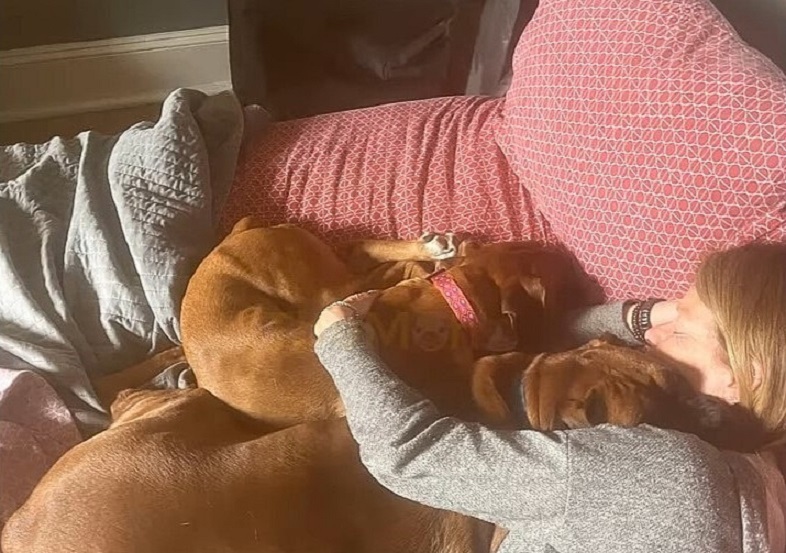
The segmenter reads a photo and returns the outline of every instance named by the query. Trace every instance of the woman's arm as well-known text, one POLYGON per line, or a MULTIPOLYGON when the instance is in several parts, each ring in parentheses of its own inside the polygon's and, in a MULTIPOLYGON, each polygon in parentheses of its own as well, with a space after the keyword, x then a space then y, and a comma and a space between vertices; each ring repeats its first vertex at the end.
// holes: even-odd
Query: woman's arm
MULTIPOLYGON (((614 551, 683 551, 688 543, 691 551, 739 551, 740 537, 738 488, 751 485, 749 476, 737 482, 722 453, 692 436, 650 427, 622 428, 607 426, 563 432, 495 431, 439 415, 434 406, 404 384, 388 370, 367 343, 365 333, 357 320, 343 320, 330 324, 317 341, 316 352, 333 377, 346 405, 348 422, 360 449, 363 462, 380 483, 395 493, 430 506, 464 513, 517 531, 521 535, 555 543, 555 549, 609 550, 609 544, 615 544, 614 551)), ((747 510, 757 516, 761 508, 748 506, 747 510)))
POLYGON ((496 431, 440 415, 432 404, 402 382, 386 368, 369 344, 361 324, 357 320, 350 319, 332 323, 319 337, 315 348, 320 360, 333 377, 345 403, 349 426, 359 446, 363 463, 379 482, 397 494, 430 506, 452 510, 506 526, 522 520, 535 522, 562 518, 566 509, 568 476, 568 449, 564 434, 552 433, 496 431))
POLYGON ((570 312, 566 317, 563 327, 569 346, 574 347, 586 343, 593 339, 599 338, 605 334, 610 333, 629 345, 641 345, 635 338, 625 321, 625 314, 623 310, 623 302, 616 302, 589 307, 570 312))
MULTIPOLYGON (((563 327, 568 347, 575 347, 609 333, 615 336, 626 344, 639 347, 642 343, 637 340, 631 330, 631 314, 630 309, 625 310, 625 302, 614 302, 590 307, 571 312, 566 316, 563 327)), ((659 301, 653 305, 650 313, 652 326, 656 327, 673 321, 677 313, 676 301, 659 301)))

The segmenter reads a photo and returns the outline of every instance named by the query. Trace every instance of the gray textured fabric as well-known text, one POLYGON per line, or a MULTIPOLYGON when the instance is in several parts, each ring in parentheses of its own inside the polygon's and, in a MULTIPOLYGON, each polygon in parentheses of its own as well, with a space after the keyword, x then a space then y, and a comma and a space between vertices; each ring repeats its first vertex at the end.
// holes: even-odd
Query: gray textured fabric
POLYGON ((564 325, 564 331, 572 347, 585 343, 606 333, 610 333, 629 345, 641 345, 632 334, 624 321, 622 312, 623 302, 614 302, 579 310, 569 314, 564 325))
POLYGON ((182 389, 197 387, 196 377, 186 361, 181 361, 167 367, 141 387, 147 389, 182 389))
POLYGON ((193 90, 178 90, 165 101, 158 123, 141 123, 114 137, 87 132, 72 139, 56 138, 42 145, 17 144, 0 150, 0 347, 35 369, 57 390, 88 435, 101 427, 106 419, 88 378, 117 371, 179 340, 178 314, 187 281, 199 261, 214 243, 214 214, 230 185, 242 134, 242 110, 233 95, 227 93, 212 97, 193 90))
POLYGON ((315 350, 343 396, 350 428, 360 447, 361 459, 377 480, 397 494, 428 505, 464 513, 497 524, 511 530, 499 552, 621 552, 752 553, 769 552, 763 481, 744 455, 720 451, 690 435, 643 426, 628 430, 607 425, 590 429, 548 433, 529 431, 496 431, 440 415, 431 404, 389 372, 367 342, 362 326, 351 320, 333 324, 318 339, 315 350))

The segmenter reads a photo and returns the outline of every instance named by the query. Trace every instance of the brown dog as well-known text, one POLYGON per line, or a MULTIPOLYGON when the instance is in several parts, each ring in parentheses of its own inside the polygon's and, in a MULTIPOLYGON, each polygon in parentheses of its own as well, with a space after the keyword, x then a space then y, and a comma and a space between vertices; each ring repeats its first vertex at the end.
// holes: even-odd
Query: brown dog
POLYGON ((182 306, 181 326, 184 351, 201 387, 205 388, 230 405, 272 426, 282 428, 302 422, 342 416, 344 408, 328 374, 322 369, 313 351, 313 325, 320 311, 331 302, 362 290, 385 288, 368 317, 379 335, 382 354, 407 382, 422 391, 446 411, 472 418, 471 375, 473 362, 480 354, 517 349, 543 351, 550 320, 558 318, 568 305, 560 300, 579 296, 561 291, 576 284, 578 273, 571 259, 560 251, 533 244, 457 245, 451 236, 432 235, 421 241, 364 241, 350 244, 336 252, 306 231, 290 225, 262 229, 251 217, 239 222, 228 237, 205 258, 190 281, 182 306), (471 333, 462 327, 445 298, 432 281, 423 278, 433 270, 436 260, 459 256, 446 272, 466 296, 478 321, 471 333))
POLYGON ((413 241, 396 243, 370 242, 346 247, 346 256, 362 269, 353 270, 325 244, 306 231, 289 225, 261 229, 252 217, 240 221, 229 235, 203 260, 190 280, 181 309, 181 325, 183 348, 199 384, 232 406, 262 421, 281 428, 302 422, 342 416, 342 408, 329 376, 320 366, 313 352, 313 324, 322 308, 331 302, 366 288, 393 286, 402 279, 427 275, 436 257, 455 253, 446 242, 413 241), (381 265, 371 275, 367 270, 376 255, 381 265))
POLYGON ((359 461, 357 448, 343 419, 312 422, 274 431, 232 409, 203 389, 168 391, 125 391, 112 406, 114 422, 110 429, 73 448, 53 466, 22 508, 12 516, 1 538, 4 553, 191 553, 213 551, 234 552, 341 553, 346 552, 391 553, 488 552, 493 528, 487 524, 449 512, 427 508, 392 494, 376 483, 359 461))

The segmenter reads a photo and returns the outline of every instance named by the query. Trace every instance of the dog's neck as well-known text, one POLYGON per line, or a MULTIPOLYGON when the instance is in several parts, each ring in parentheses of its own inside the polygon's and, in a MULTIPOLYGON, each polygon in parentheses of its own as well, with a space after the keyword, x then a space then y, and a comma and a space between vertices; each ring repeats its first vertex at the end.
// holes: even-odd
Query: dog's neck
POLYGON ((449 273, 442 269, 428 276, 427 279, 440 293, 450 308, 459 323, 471 338, 473 345, 477 345, 479 335, 481 327, 480 323, 480 319, 477 312, 459 285, 449 273))

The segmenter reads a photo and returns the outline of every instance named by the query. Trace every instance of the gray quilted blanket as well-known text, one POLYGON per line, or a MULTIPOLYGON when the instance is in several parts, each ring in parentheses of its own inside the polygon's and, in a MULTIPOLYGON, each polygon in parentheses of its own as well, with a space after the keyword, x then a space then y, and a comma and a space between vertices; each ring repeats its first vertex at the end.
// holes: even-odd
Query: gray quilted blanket
POLYGON ((87 132, 72 139, 54 139, 42 145, 17 144, 0 149, 0 358, 6 368, 35 371, 50 383, 72 411, 85 435, 102 428, 107 419, 90 384, 90 378, 116 371, 179 341, 178 317, 180 302, 192 270, 214 242, 217 210, 231 182, 242 133, 242 110, 233 95, 226 93, 211 97, 192 90, 178 90, 166 100, 158 123, 141 123, 114 137, 87 132))

